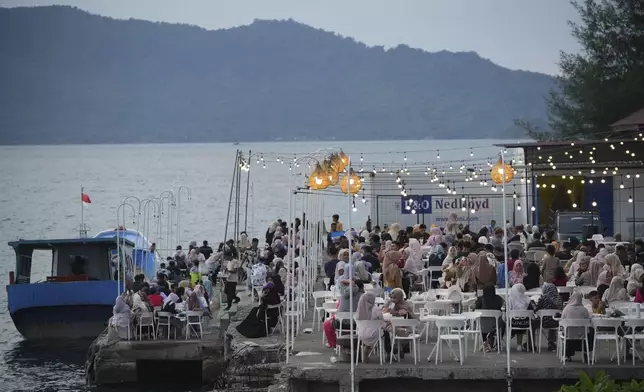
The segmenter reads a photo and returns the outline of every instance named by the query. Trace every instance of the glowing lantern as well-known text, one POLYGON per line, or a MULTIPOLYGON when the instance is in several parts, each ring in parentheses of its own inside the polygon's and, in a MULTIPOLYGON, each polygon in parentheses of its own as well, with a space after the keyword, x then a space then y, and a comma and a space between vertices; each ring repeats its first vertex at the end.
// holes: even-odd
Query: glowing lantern
POLYGON ((342 170, 344 170, 348 164, 349 163, 349 159, 345 153, 341 150, 338 156, 340 159, 342 163, 342 170))
POLYGON ((341 157, 337 154, 332 154, 329 159, 334 170, 338 173, 343 172, 346 166, 343 161, 341 157))
POLYGON ((337 171, 334 169, 333 165, 329 162, 325 162, 324 167, 328 180, 328 186, 334 186, 338 184, 339 178, 337 171))
POLYGON ((309 177, 309 188, 313 190, 319 190, 326 189, 329 185, 329 179, 327 174, 325 170, 324 171, 320 165, 321 164, 317 164, 314 170, 309 177))
POLYGON ((340 189, 343 193, 355 195, 361 190, 362 186, 362 182, 359 176, 355 174, 355 173, 352 169, 349 173, 345 173, 343 177, 340 181, 340 189))
POLYGON ((514 169, 508 164, 502 161, 500 156, 499 159, 495 165, 491 168, 490 176, 493 182, 497 184, 508 183, 513 179, 514 169))

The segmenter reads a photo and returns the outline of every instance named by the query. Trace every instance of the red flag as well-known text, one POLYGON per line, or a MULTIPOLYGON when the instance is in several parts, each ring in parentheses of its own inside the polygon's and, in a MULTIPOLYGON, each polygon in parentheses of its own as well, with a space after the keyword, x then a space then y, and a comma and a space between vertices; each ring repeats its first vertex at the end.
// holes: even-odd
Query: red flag
POLYGON ((91 200, 87 193, 82 193, 81 195, 81 199, 84 204, 91 204, 91 200))

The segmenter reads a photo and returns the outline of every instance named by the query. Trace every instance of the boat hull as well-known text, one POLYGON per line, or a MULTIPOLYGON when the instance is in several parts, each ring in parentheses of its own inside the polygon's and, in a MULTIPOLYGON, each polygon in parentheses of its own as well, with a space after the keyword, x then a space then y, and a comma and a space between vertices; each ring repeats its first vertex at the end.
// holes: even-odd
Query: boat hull
POLYGON ((25 308, 10 314, 15 326, 22 336, 29 340, 56 339, 78 339, 95 338, 105 330, 107 323, 112 314, 112 306, 102 305, 73 305, 71 306, 60 306, 25 308))
POLYGON ((83 281, 79 282, 19 284, 7 285, 9 311, 17 330, 27 339, 76 339, 97 337, 104 329, 111 316, 118 286, 116 281, 83 281))

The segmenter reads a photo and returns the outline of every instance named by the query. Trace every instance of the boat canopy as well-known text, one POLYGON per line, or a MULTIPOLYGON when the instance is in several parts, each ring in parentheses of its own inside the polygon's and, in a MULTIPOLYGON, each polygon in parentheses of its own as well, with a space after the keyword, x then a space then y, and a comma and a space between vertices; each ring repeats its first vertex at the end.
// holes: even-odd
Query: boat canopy
MULTIPOLYGON (((98 280, 113 280, 113 268, 109 263, 117 248, 117 239, 115 235, 108 238, 45 239, 35 240, 24 240, 12 241, 7 244, 14 249, 16 256, 16 265, 15 269, 16 283, 31 283, 32 256, 35 250, 48 250, 52 252, 51 269, 51 274, 47 279, 74 276, 85 276, 89 279, 98 280)), ((126 239, 122 242, 120 237, 118 243, 121 248, 132 250, 135 244, 126 239)))
POLYGON ((156 254, 149 250, 152 243, 139 231, 130 229, 114 229, 102 231, 95 235, 95 239, 116 237, 118 235, 119 245, 123 240, 135 245, 131 255, 133 264, 132 276, 138 274, 144 274, 147 278, 152 278, 156 276, 157 266, 160 262, 156 254))

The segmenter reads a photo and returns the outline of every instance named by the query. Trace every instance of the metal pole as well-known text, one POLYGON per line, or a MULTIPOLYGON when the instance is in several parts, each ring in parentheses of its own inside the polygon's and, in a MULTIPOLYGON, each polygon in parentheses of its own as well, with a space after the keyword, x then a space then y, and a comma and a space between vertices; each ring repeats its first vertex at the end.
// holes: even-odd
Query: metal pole
MULTIPOLYGON (((352 219, 351 221, 353 196, 351 192, 351 158, 349 156, 345 175, 347 178, 347 186, 348 190, 347 194, 348 198, 348 205, 347 226, 350 233, 348 240, 349 244, 349 263, 351 263, 353 250, 353 241, 351 229, 352 229, 352 219)), ((355 354, 353 336, 354 338, 354 316, 352 307, 350 306, 350 352, 350 373, 351 391, 353 392, 355 388, 355 363, 354 358, 355 354)), ((349 303, 353 305, 353 287, 349 286, 349 303)), ((353 279, 353 270, 356 267, 350 264, 349 272, 350 270, 349 279, 353 279)), ((356 283, 353 281, 352 285, 356 283)))
POLYGON ((84 206, 83 197, 84 189, 82 185, 81 186, 81 204, 80 202, 81 210, 81 224, 79 232, 79 236, 82 238, 86 237, 83 235, 84 227, 84 206))
MULTIPOLYGON (((510 346, 511 338, 510 330, 509 303, 509 293, 508 264, 507 232, 504 239, 504 261, 505 282, 506 312, 506 356, 507 374, 508 392, 511 392, 512 379, 511 366, 510 346)), ((505 225, 506 217, 506 191, 505 186, 507 185, 505 179, 505 173, 501 173, 503 182, 502 189, 503 224, 505 225)), ((501 150, 501 157, 502 165, 501 167, 505 169, 505 158, 503 150, 501 150)))
POLYGON ((631 241, 635 242, 636 238, 636 220, 635 216, 636 212, 636 204, 635 185, 635 176, 632 176, 632 192, 631 190, 632 195, 629 196, 633 198, 632 205, 632 213, 633 231, 633 235, 631 241))
POLYGON ((230 203, 231 205, 233 195, 235 178, 240 165, 242 164, 239 158, 239 150, 236 151, 233 173, 230 190, 229 199, 229 203, 226 217, 226 221, 224 238, 223 242, 225 243, 227 239, 229 221, 230 219, 230 212, 231 208, 230 203))
MULTIPOLYGON (((248 171, 247 174, 246 194, 245 209, 245 215, 244 230, 247 234, 248 235, 247 231, 248 223, 248 207, 249 197, 250 177, 250 171, 248 171)), ((249 149, 249 161, 251 158, 251 152, 249 149)))
MULTIPOLYGON (((286 284, 287 290, 285 291, 286 299, 286 332, 285 336, 286 354, 286 363, 289 363, 290 353, 290 332, 289 327, 290 323, 289 314, 290 297, 288 294, 288 285, 289 279, 287 273, 287 280, 286 284)), ((296 165, 292 165, 289 171, 289 199, 288 218, 287 223, 292 221, 292 208, 294 201, 293 176, 293 171, 296 165)), ((290 257, 291 252, 287 252, 287 264, 290 257)), ((288 232, 288 237, 290 237, 290 229, 288 232)), ((287 243, 287 250, 289 246, 287 243)), ((287 224, 287 231, 288 229, 288 223, 287 224)))

